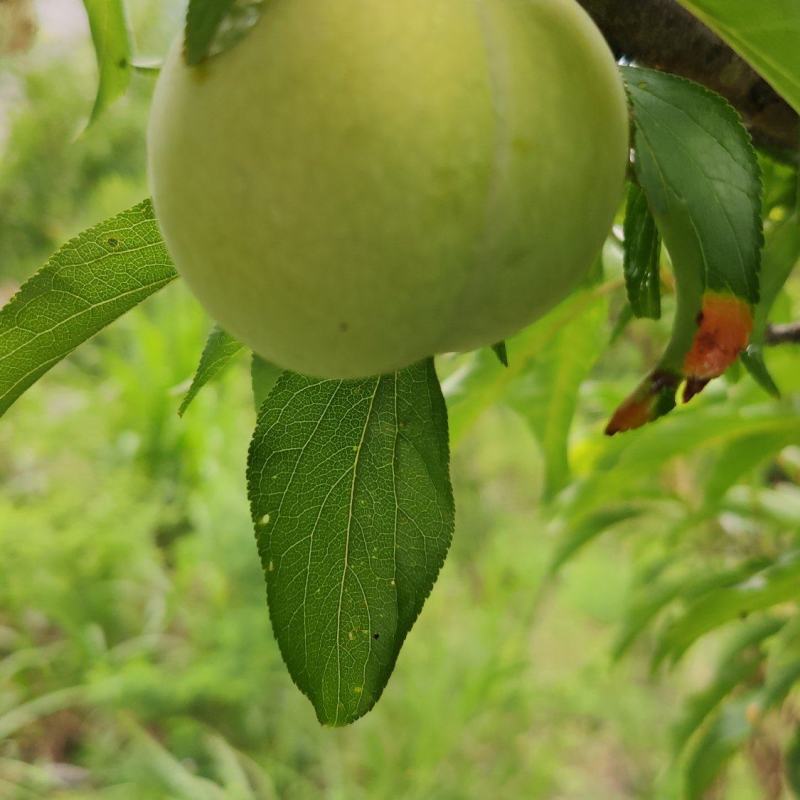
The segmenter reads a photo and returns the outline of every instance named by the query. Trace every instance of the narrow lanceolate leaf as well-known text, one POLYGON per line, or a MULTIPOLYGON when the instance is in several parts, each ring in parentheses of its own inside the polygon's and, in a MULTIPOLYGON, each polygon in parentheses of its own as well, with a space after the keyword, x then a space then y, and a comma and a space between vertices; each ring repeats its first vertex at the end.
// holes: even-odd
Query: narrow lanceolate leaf
POLYGON ((158 230, 150 201, 145 202, 85 232, 61 248, 42 269, 23 285, 19 291, 0 312, 0 416, 4 413, 21 394, 76 347, 123 314, 174 279, 176 274, 158 230))
POLYGON ((780 706, 793 688, 800 680, 800 659, 787 663, 783 663, 776 669, 768 668, 767 681, 757 694, 754 710, 761 714, 780 706))
POLYGON ((705 634, 725 624, 751 613, 800 598, 800 553, 793 552, 739 584, 722 588, 704 595, 688 605, 684 613, 667 627, 658 645, 655 659, 658 663, 668 656, 675 663, 695 641, 705 634))
POLYGON ((769 372, 764 357, 764 345, 770 313, 781 290, 800 259, 800 217, 795 213, 769 230, 764 251, 761 281, 761 296, 755 311, 753 332, 749 346, 742 355, 742 361, 754 379, 771 395, 777 396, 780 392, 769 372))
POLYGON ((284 372, 262 407, 248 460, 248 487, 258 545, 265 573, 273 629, 293 679, 312 702, 322 723, 342 726, 365 714, 376 702, 387 683, 403 641, 419 613, 443 562, 452 536, 454 515, 450 483, 446 411, 432 360, 391 375, 356 381, 323 381, 284 372))
POLYGON ((716 779, 724 770, 730 760, 749 737, 753 729, 748 716, 750 697, 746 695, 741 698, 731 702, 724 706, 720 713, 696 741, 686 759, 684 793, 685 800, 702 800, 707 797, 707 791, 716 779))
POLYGON ((671 342, 656 369, 618 409, 606 431, 611 434, 636 428, 670 411, 675 405, 678 386, 685 381, 684 402, 690 399, 733 364, 748 344, 753 325, 753 307, 758 302, 762 239, 760 172, 754 150, 738 115, 721 97, 696 84, 661 72, 636 68, 622 68, 634 112, 637 178, 670 255, 676 277, 678 303, 671 342))
POLYGON ((800 261, 800 214, 795 212, 769 230, 764 251, 761 281, 761 296, 755 312, 754 329, 754 340, 762 341, 771 311, 780 293, 793 270, 800 261))
POLYGON ((741 361, 754 381, 768 394, 774 398, 780 398, 781 394, 780 388, 773 377, 766 363, 763 344, 757 344, 752 341, 741 354, 741 361))
POLYGON ((184 57, 188 65, 196 65, 228 49, 245 35, 254 26, 261 14, 264 0, 190 0, 187 13, 184 48, 184 57))
POLYGON ((215 378, 219 376, 238 354, 243 349, 243 345, 218 326, 215 326, 207 340, 198 367, 191 384, 180 405, 178 413, 181 417, 203 387, 215 378))
POLYGON ((705 468, 706 476, 703 494, 703 503, 708 512, 709 517, 716 515, 724 495, 736 482, 785 448, 791 445, 800 445, 800 425, 790 423, 784 427, 768 432, 763 432, 734 441, 722 448, 716 456, 713 464, 705 468))
POLYGON ((660 264, 661 238, 643 192, 637 184, 632 183, 629 188, 624 229, 624 270, 628 299, 633 313, 636 317, 657 319, 661 316, 660 264))
POLYGON ((608 441, 602 454, 595 460, 589 473, 581 479, 573 482, 568 507, 571 515, 588 513, 599 505, 607 505, 613 502, 627 502, 640 491, 647 492, 654 475, 673 459, 684 458, 693 453, 705 453, 728 446, 745 439, 776 434, 797 438, 800 434, 800 416, 792 409, 773 408, 769 405, 752 409, 753 413, 743 415, 739 407, 727 408, 721 404, 710 404, 690 414, 681 414, 670 421, 669 425, 650 426, 635 436, 618 438, 608 441))
POLYGON ((800 49, 797 45, 800 37, 800 2, 796 0, 760 0, 756 3, 751 0, 679 0, 682 4, 743 56, 796 110, 800 113, 800 49))
POLYGON ((528 365, 524 372, 508 388, 506 400, 530 425, 539 443, 545 463, 545 478, 544 495, 548 501, 567 485, 570 476, 569 437, 577 405, 580 388, 605 348, 608 311, 608 298, 604 295, 595 295, 592 303, 584 308, 580 317, 580 323, 563 326, 528 365))
POLYGON ((566 527, 553 555, 548 570, 548 575, 554 575, 580 550, 596 538, 621 523, 636 517, 642 513, 640 509, 627 506, 622 506, 598 512, 566 527))
POLYGON ((719 661, 714 677, 706 688, 689 698, 682 715, 673 730, 673 745, 676 752, 680 752, 695 733, 714 710, 738 687, 745 684, 755 676, 762 667, 765 655, 761 646, 764 641, 778 632, 786 621, 772 617, 763 617, 745 623, 725 649, 723 656, 719 661))
POLYGON ((707 790, 754 731, 762 715, 782 702, 793 681, 797 680, 800 665, 796 665, 793 672, 791 668, 784 671, 777 683, 770 685, 769 681, 763 688, 744 694, 725 704, 717 715, 695 740, 686 759, 685 780, 685 797, 689 800, 701 800, 707 796, 707 790))
MULTIPOLYGON (((676 599, 681 598, 687 601, 692 601, 720 588, 737 585, 770 563, 764 559, 750 559, 731 568, 708 574, 704 572, 662 579, 654 578, 646 573, 640 578, 636 593, 626 612, 620 632, 614 646, 613 655, 615 659, 621 658, 634 642, 662 611, 676 599)), ((659 664, 656 660, 654 667, 659 664)))
POLYGON ((131 45, 126 20, 123 0, 83 0, 88 17, 98 65, 99 79, 97 94, 91 117, 93 121, 112 103, 127 90, 131 75, 131 45))
POLYGON ((679 595, 683 581, 679 580, 651 581, 652 585, 647 585, 639 587, 633 599, 628 603, 621 628, 613 647, 612 656, 615 660, 621 659, 652 621, 679 595))
MULTIPOLYGON (((473 360, 467 369, 460 370, 444 382, 450 415, 450 427, 452 440, 454 444, 464 437, 486 409, 507 398, 510 388, 536 365, 543 354, 554 348, 556 343, 567 329, 578 329, 577 335, 586 330, 581 326, 575 326, 574 322, 595 309, 599 303, 604 303, 608 287, 601 286, 576 292, 542 318, 506 343, 509 356, 509 366, 502 370, 498 365, 496 356, 485 349, 476 352, 473 360)), ((599 336, 595 344, 599 351, 605 345, 599 336)))

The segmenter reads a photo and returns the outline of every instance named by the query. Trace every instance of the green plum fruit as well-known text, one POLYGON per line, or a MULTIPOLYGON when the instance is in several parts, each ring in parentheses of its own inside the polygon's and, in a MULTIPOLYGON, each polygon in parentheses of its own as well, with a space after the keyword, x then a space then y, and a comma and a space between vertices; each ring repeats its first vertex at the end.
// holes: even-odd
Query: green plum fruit
POLYGON ((592 21, 574 0, 268 0, 254 29, 232 48, 197 67, 186 66, 178 42, 160 73, 149 128, 149 172, 157 217, 175 265, 208 312, 228 332, 280 367, 323 378, 354 378, 390 372, 437 353, 469 350, 502 340, 533 321, 564 298, 583 279, 606 237, 621 195, 628 158, 628 114, 624 89, 612 55, 592 21))

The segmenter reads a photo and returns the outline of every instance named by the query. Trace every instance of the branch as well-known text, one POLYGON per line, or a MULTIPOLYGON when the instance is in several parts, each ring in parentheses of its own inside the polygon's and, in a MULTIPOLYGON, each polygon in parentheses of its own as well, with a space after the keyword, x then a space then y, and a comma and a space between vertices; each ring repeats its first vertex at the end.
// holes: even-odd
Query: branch
POLYGON ((782 160, 797 163, 800 159, 800 120, 794 110, 741 58, 719 38, 674 0, 579 0, 604 34, 616 56, 691 79, 708 87, 725 97, 741 114, 757 145, 782 160))
POLYGON ((800 321, 787 324, 775 324, 769 325, 766 332, 765 341, 766 345, 796 344, 800 344, 800 321))

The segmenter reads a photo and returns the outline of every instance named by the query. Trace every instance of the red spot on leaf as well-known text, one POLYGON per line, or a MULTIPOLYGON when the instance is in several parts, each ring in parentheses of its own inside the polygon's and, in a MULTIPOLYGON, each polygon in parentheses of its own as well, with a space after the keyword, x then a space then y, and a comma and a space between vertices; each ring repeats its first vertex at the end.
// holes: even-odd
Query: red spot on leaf
POLYGON ((698 328, 691 348, 684 361, 684 370, 689 380, 695 380, 698 386, 703 382, 722 375, 726 370, 738 357, 748 344, 753 325, 752 307, 748 303, 732 295, 709 293, 704 294, 702 311, 698 316, 698 328))

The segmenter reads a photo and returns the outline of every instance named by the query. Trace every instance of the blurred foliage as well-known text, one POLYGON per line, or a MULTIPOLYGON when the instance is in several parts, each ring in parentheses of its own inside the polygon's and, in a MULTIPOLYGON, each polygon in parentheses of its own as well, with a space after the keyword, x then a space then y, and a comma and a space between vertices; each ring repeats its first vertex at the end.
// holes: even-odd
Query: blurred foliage
MULTIPOLYGON (((800 374, 792 347, 766 348, 765 359, 783 394, 776 402, 738 369, 663 422, 622 438, 603 439, 602 425, 636 376, 652 364, 668 337, 674 299, 667 271, 662 274, 663 320, 632 320, 626 313, 621 245, 613 236, 606 245, 603 278, 507 344, 508 369, 489 351, 439 360, 452 417, 458 525, 452 553, 379 707, 358 725, 342 731, 322 730, 285 671, 266 616, 262 576, 246 507, 243 466, 254 415, 248 358, 239 359, 196 397, 182 420, 177 413, 211 325, 182 286, 172 286, 76 352, 9 412, 0 432, 0 798, 226 798, 589 798, 783 798, 800 791, 800 613, 800 374)), ((144 130, 151 79, 138 75, 125 98, 80 136, 92 105, 92 51, 82 38, 68 48, 44 36, 36 49, 0 65, 0 112, 8 131, 0 159, 0 294, 34 270, 70 235, 144 196, 144 130)), ((778 233, 797 202, 796 174, 764 160, 768 238, 778 233)), ((144 3, 135 7, 138 48, 158 53, 180 3, 144 3)), ((795 276, 777 295, 772 320, 800 319, 800 284, 795 276)))

